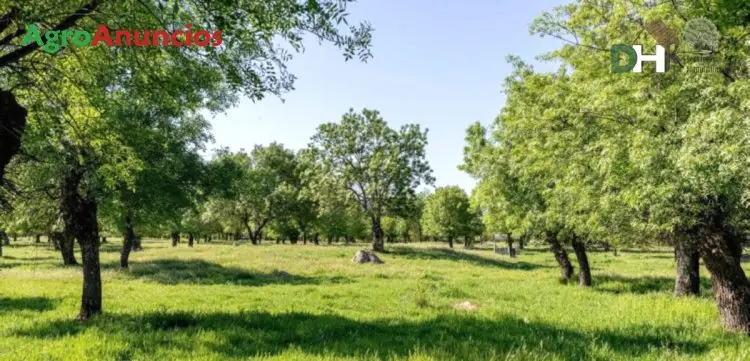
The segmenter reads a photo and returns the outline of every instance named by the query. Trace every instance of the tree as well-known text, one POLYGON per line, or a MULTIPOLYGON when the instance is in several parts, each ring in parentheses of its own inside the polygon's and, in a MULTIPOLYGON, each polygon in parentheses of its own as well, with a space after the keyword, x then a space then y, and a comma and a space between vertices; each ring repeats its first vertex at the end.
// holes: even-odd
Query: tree
MULTIPOLYGON (((571 160, 567 185, 571 208, 587 211, 575 222, 576 230, 583 229, 581 220, 590 219, 592 235, 605 228, 620 238, 627 239, 629 230, 643 240, 666 234, 682 249, 677 256, 690 258, 696 248, 711 274, 715 298, 722 322, 726 328, 750 333, 750 283, 739 262, 748 212, 745 197, 750 186, 748 120, 742 106, 747 100, 747 63, 748 45, 741 35, 747 25, 743 18, 726 12, 730 2, 718 2, 711 10, 695 2, 667 2, 645 6, 632 6, 617 0, 613 6, 603 7, 587 2, 559 8, 540 17, 532 26, 533 32, 565 39, 569 43, 548 56, 562 63, 569 73, 564 76, 547 75, 534 77, 551 85, 535 101, 546 109, 538 119, 514 130, 518 132, 532 130, 540 135, 525 143, 549 145, 548 152, 536 152, 549 163, 571 160), (672 29, 681 29, 687 19, 705 17, 718 26, 720 50, 715 56, 718 72, 698 72, 690 62, 677 63, 667 74, 648 70, 641 73, 611 74, 608 54, 596 50, 618 43, 654 45, 654 39, 643 29, 647 19, 658 18, 672 29), (584 190, 594 190, 595 197, 588 196, 584 190), (562 97, 564 101, 553 101, 553 97, 562 97)), ((530 82, 517 83, 519 88, 529 87, 530 82)))
POLYGON ((299 51, 304 33, 310 33, 343 49, 347 57, 369 58, 369 26, 365 24, 342 31, 334 25, 345 20, 344 3, 323 1, 303 4, 288 1, 265 2, 252 8, 239 6, 234 2, 165 6, 160 1, 110 2, 94 0, 84 4, 51 4, 33 1, 21 7, 0 7, 2 30, 9 29, 10 34, 2 39, 4 52, 0 54, 0 70, 3 74, 0 127, 0 179, 5 176, 6 167, 21 145, 21 135, 29 139, 27 121, 35 120, 37 129, 55 133, 51 147, 65 160, 58 163, 65 172, 59 173, 62 216, 66 228, 75 233, 83 253, 84 288, 80 318, 85 319, 101 312, 101 280, 99 272, 97 217, 100 199, 122 182, 132 185, 131 171, 138 169, 140 160, 117 133, 115 125, 124 103, 134 108, 159 101, 159 106, 145 108, 167 113, 162 119, 180 118, 199 109, 219 110, 230 106, 240 91, 252 99, 259 99, 268 94, 280 94, 292 88, 293 77, 286 72, 285 63, 290 59, 276 41, 285 40, 299 51), (122 47, 115 49, 103 47, 66 48, 53 57, 42 51, 36 42, 21 46, 21 37, 25 32, 24 25, 33 21, 42 30, 65 30, 74 26, 95 27, 101 23, 112 28, 154 29, 188 21, 198 28, 224 28, 224 46, 215 48, 189 47, 122 47), (95 19, 89 17, 91 13, 103 14, 95 19))
POLYGON ((481 230, 476 229, 476 220, 478 216, 471 207, 468 196, 464 190, 457 186, 450 186, 446 187, 438 187, 435 191, 426 198, 421 223, 425 234, 436 237, 441 237, 448 240, 450 248, 453 248, 453 244, 454 240, 461 236, 468 238, 481 234, 481 230))
POLYGON ((261 240, 262 231, 271 222, 276 220, 285 221, 293 217, 294 211, 300 209, 299 198, 300 181, 294 153, 277 143, 273 143, 268 146, 256 146, 250 154, 242 152, 236 153, 230 153, 224 150, 219 152, 215 167, 229 174, 220 181, 227 181, 226 186, 219 196, 226 209, 244 228, 253 244, 258 244, 261 240))
MULTIPOLYGON (((60 32, 77 27, 88 29, 98 28, 101 23, 108 28, 143 29, 164 29, 169 24, 183 24, 190 22, 195 29, 221 30, 223 42, 221 47, 122 47, 115 51, 101 47, 105 51, 122 56, 111 56, 107 65, 112 74, 142 74, 143 78, 130 77, 130 81, 141 81, 164 73, 176 77, 199 75, 195 82, 184 82, 184 86, 224 87, 229 98, 240 89, 252 99, 259 99, 268 93, 279 94, 292 89, 294 77, 286 71, 286 64, 291 57, 283 48, 283 42, 298 51, 302 49, 304 34, 311 34, 342 49, 347 59, 355 57, 365 60, 370 57, 369 49, 371 28, 367 22, 341 30, 336 25, 346 21, 346 2, 330 0, 298 1, 276 0, 250 4, 238 1, 216 2, 201 1, 188 3, 166 2, 151 0, 131 2, 92 0, 84 2, 51 3, 39 0, 32 0, 22 3, 13 2, 0 5, 0 33, 7 34, 1 39, 0 72, 4 79, 0 93, 0 180, 4 178, 6 166, 19 149, 27 121, 28 109, 18 101, 12 89, 38 83, 29 81, 29 77, 65 74, 76 84, 79 76, 88 76, 83 72, 64 72, 56 65, 71 60, 86 61, 79 53, 82 48, 66 47, 52 57, 39 42, 22 43, 28 24, 33 24, 43 33, 49 30, 60 32), (202 71, 173 73, 163 72, 158 63, 149 62, 160 56, 166 56, 181 69, 210 70, 214 73, 209 77, 202 71)), ((85 67, 91 64, 79 64, 85 67)))
MULTIPOLYGON (((514 236, 524 237, 530 234, 536 234, 544 239, 549 246, 560 268, 561 279, 566 282, 573 276, 574 270, 565 249, 560 241, 559 235, 561 228, 559 214, 554 210, 549 209, 547 200, 544 195, 550 184, 548 180, 551 175, 546 168, 538 169, 529 166, 532 159, 521 159, 536 154, 519 148, 524 142, 528 133, 522 132, 513 132, 506 123, 511 122, 507 117, 509 108, 505 108, 502 115, 498 117, 492 125, 492 132, 488 136, 488 130, 479 123, 472 124, 467 130, 466 141, 467 145, 464 149, 464 163, 458 167, 473 176, 478 181, 472 193, 472 205, 481 211, 483 222, 492 234, 505 234, 511 243, 514 236), (510 137, 517 134, 520 139, 516 140, 510 137)), ((516 72, 509 79, 521 72, 529 72, 521 63, 516 63, 516 72)), ((517 96, 509 98, 509 106, 513 105, 517 96)))
POLYGON ((425 158, 425 147, 427 143, 427 131, 422 132, 417 124, 406 124, 398 130, 391 129, 376 110, 364 109, 360 114, 351 109, 342 118, 340 123, 329 123, 319 126, 310 145, 322 163, 321 167, 327 176, 337 179, 344 189, 353 194, 362 211, 368 216, 371 225, 373 251, 384 251, 384 238, 381 222, 382 217, 388 215, 400 215, 408 203, 415 195, 415 189, 423 183, 431 184, 433 180, 430 168, 425 158))
POLYGON ((101 217, 110 227, 123 235, 123 248, 121 254, 120 268, 128 268, 130 250, 138 250, 136 229, 143 231, 153 230, 165 224, 179 224, 184 214, 198 207, 197 203, 202 202, 208 186, 205 175, 206 167, 199 153, 210 138, 208 133, 209 125, 202 117, 191 114, 179 119, 157 119, 154 115, 145 121, 144 107, 139 108, 137 113, 124 115, 125 109, 119 114, 124 116, 117 124, 124 143, 133 150, 140 161, 140 166, 132 172, 133 179, 130 183, 123 181, 116 185, 114 190, 104 195, 101 200, 101 217))

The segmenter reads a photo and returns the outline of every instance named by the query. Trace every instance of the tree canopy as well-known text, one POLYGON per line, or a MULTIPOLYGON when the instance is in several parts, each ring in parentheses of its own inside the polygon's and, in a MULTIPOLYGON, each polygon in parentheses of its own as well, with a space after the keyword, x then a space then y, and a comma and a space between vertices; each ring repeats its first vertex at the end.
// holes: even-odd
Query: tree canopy
POLYGON ((323 171, 331 177, 340 180, 340 184, 353 195, 359 205, 372 222, 373 250, 383 250, 383 231, 380 223, 383 216, 403 214, 409 204, 409 200, 416 196, 416 190, 422 183, 431 184, 433 180, 431 169, 425 158, 425 148, 427 141, 427 129, 423 132, 417 124, 403 125, 399 130, 391 129, 376 110, 364 109, 360 114, 352 109, 341 117, 340 123, 329 123, 320 125, 309 146, 314 149, 322 164, 323 171))

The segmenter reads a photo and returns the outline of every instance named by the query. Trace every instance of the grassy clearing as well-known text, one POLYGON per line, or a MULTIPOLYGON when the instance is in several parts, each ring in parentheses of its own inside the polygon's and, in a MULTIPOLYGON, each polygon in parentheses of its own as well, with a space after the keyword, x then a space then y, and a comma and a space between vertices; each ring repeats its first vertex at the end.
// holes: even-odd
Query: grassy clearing
POLYGON ((494 360, 750 360, 750 338, 722 332, 704 269, 703 297, 679 300, 671 296, 673 263, 670 251, 622 252, 619 257, 602 253, 591 254, 595 286, 590 290, 560 283, 552 255, 544 251, 528 250, 515 260, 493 255, 490 249, 453 252, 438 244, 390 246, 390 253, 382 255, 385 265, 354 265, 349 261, 356 247, 334 246, 197 244, 192 250, 183 244, 174 250, 166 241, 144 241, 144 251, 132 254, 131 271, 117 272, 119 243, 108 243, 102 250, 105 314, 85 325, 72 320, 79 306, 81 279, 79 267, 62 267, 59 254, 46 247, 26 241, 3 249, 6 256, 0 262, 0 360, 494 360), (466 300, 478 306, 476 311, 458 310, 453 306, 466 300))

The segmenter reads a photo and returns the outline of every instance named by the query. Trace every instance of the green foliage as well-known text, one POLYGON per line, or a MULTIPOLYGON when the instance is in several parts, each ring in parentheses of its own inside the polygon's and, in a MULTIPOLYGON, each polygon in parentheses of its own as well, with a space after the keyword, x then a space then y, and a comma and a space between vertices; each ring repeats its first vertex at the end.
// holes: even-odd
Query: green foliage
POLYGON ((515 69, 505 82, 507 101, 501 114, 487 130, 478 124, 469 128, 463 168, 480 181, 472 197, 476 206, 482 209, 489 228, 520 235, 530 231, 566 229, 586 238, 607 239, 625 244, 647 242, 664 234, 699 225, 709 209, 720 203, 730 228, 742 229, 747 215, 746 196, 750 180, 746 161, 749 154, 747 118, 741 115, 746 99, 746 65, 747 44, 736 36, 739 25, 719 25, 721 50, 716 60, 723 63, 721 73, 697 73, 684 64, 660 75, 647 67, 644 73, 611 74, 606 49, 616 43, 655 45, 654 40, 642 27, 647 20, 659 19, 672 28, 682 30, 687 18, 709 17, 704 8, 688 2, 662 3, 652 6, 631 6, 619 1, 609 1, 606 6, 586 1, 560 7, 539 17, 532 25, 533 33, 564 39, 568 44, 545 56, 563 64, 557 73, 540 74, 514 56, 508 59, 515 69))
POLYGON ((475 237, 482 233, 478 226, 478 214, 471 208, 469 199, 465 191, 457 186, 450 186, 448 187, 438 187, 435 191, 426 198, 424 205, 424 212, 422 216, 421 223, 424 234, 430 236, 453 240, 460 236, 469 237, 475 237))
POLYGON ((224 219, 224 228, 235 230, 239 227, 244 227, 252 240, 257 241, 266 225, 273 221, 298 221, 300 217, 294 217, 301 212, 307 212, 308 201, 300 197, 301 182, 295 154, 278 143, 273 143, 268 146, 256 146, 250 154, 244 152, 232 153, 226 150, 220 150, 212 163, 211 169, 215 172, 212 181, 217 188, 208 208, 215 220, 224 219))
POLYGON ((422 132, 417 124, 407 124, 396 130, 390 128, 377 111, 365 109, 360 113, 355 113, 352 109, 344 115, 339 123, 329 123, 319 126, 317 133, 312 139, 311 147, 321 163, 321 169, 327 176, 333 178, 346 190, 352 193, 362 210, 370 219, 379 220, 382 216, 403 214, 408 207, 410 200, 415 197, 415 189, 423 183, 432 184, 431 170, 425 158, 425 148, 427 141, 427 131, 422 132))

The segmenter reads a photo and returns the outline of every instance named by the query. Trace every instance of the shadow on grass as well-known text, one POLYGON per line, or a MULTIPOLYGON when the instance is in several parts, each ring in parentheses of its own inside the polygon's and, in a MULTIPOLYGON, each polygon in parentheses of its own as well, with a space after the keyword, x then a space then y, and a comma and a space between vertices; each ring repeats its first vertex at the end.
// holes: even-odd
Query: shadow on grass
POLYGON ((45 297, 17 297, 13 298, 7 297, 0 297, 0 312, 14 312, 27 310, 34 311, 47 311, 56 308, 59 300, 45 297))
MULTIPOLYGON (((0 262, 0 269, 9 269, 23 266, 31 264, 31 263, 11 262, 0 262)), ((0 258, 1 261, 3 259, 1 258, 0 258)))
MULTIPOLYGON (((182 284, 194 284, 203 285, 226 284, 249 286, 259 286, 271 284, 288 284, 299 285, 303 284, 348 283, 353 281, 344 277, 317 278, 295 275, 282 271, 276 271, 268 273, 253 272, 239 267, 227 267, 219 264, 198 259, 162 259, 144 262, 131 262, 129 270, 121 273, 136 279, 143 279, 169 285, 182 284)), ((109 263, 102 266, 110 269, 119 267, 119 263, 109 263)))
POLYGON ((49 257, 19 257, 7 256, 3 256, 2 259, 15 260, 31 262, 42 261, 55 260, 59 257, 47 256, 49 257))
POLYGON ((460 251, 457 251, 445 248, 422 248, 400 247, 394 247, 386 251, 387 254, 404 257, 408 259, 439 260, 461 261, 471 263, 478 266, 497 267, 508 269, 531 270, 550 267, 522 261, 509 262, 460 251))
POLYGON ((657 352, 662 353, 701 354, 709 350, 705 343, 681 340, 681 335, 685 330, 674 328, 656 328, 646 325, 614 331, 606 330, 584 332, 539 322, 529 322, 509 317, 490 320, 468 316, 446 315, 423 321, 389 320, 359 321, 335 315, 317 315, 302 313, 273 314, 261 312, 191 314, 187 313, 156 313, 137 315, 105 315, 88 324, 83 324, 73 321, 57 321, 42 323, 16 331, 16 335, 44 339, 68 337, 82 332, 98 334, 127 345, 128 358, 148 358, 152 355, 173 352, 193 355, 197 352, 209 352, 218 359, 245 359, 258 355, 278 355, 291 348, 313 355, 326 356, 346 356, 359 359, 367 356, 384 360, 407 357, 417 352, 436 359, 471 360, 503 359, 496 355, 521 354, 534 358, 577 359, 592 352, 592 348, 606 348, 619 355, 630 357, 657 352), (211 333, 211 343, 200 343, 197 335, 205 335, 211 333))
POLYGON ((656 249, 621 249, 617 252, 621 253, 642 254, 667 254, 674 255, 674 251, 672 250, 656 249))
MULTIPOLYGON (((665 277, 631 277, 611 274, 609 275, 594 275, 594 289, 598 291, 616 294, 621 294, 625 293, 636 294, 661 293, 673 293, 675 281, 673 278, 665 277)), ((711 279, 701 277, 700 282, 700 297, 713 297, 711 279)))
POLYGON ((121 242, 117 242, 110 241, 106 242, 108 243, 100 244, 100 253, 121 253, 123 246, 121 242))

